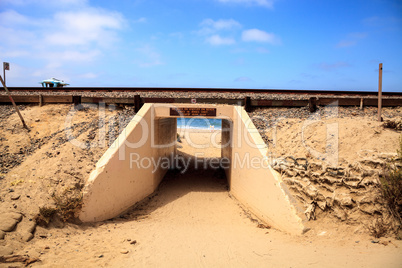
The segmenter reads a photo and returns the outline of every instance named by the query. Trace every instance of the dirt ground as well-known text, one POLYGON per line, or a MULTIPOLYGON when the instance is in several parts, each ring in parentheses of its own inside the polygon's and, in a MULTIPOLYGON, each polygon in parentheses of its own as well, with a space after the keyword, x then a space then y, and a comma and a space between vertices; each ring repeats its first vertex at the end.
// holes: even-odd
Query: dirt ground
MULTIPOLYGON (((28 106, 22 112, 31 132, 22 129, 18 117, 5 108, 0 119, 1 164, 0 169, 0 216, 15 218, 15 213, 22 215, 12 230, 4 233, 4 238, 0 240, 0 257, 13 254, 31 258, 31 267, 134 267, 138 266, 183 267, 193 266, 198 267, 264 267, 268 266, 281 267, 400 267, 402 260, 402 241, 390 236, 377 239, 371 236, 363 223, 356 221, 342 221, 330 213, 317 213, 317 219, 311 222, 312 229, 301 236, 293 236, 271 228, 265 228, 230 195, 226 178, 220 170, 188 170, 184 173, 170 170, 153 196, 120 217, 95 224, 77 224, 54 221, 46 228, 33 223, 39 207, 55 205, 51 194, 62 194, 80 190, 95 164, 119 131, 118 124, 123 125, 134 115, 131 110, 108 107, 104 110, 88 108, 77 111, 66 105, 46 105, 42 107, 28 106), (65 129, 69 130, 79 143, 69 141, 65 129), (111 128, 115 133, 107 134, 111 128)), ((327 125, 337 123, 339 127, 339 166, 346 166, 355 161, 380 155, 388 157, 395 156, 400 132, 384 128, 371 117, 359 116, 330 118, 307 125, 304 129, 305 141, 301 139, 301 130, 305 124, 305 119, 288 118, 278 123, 275 143, 271 152, 278 156, 306 157, 312 161, 326 152, 327 125)), ((180 144, 179 153, 189 157, 197 153, 205 157, 220 157, 219 146, 195 149, 187 143, 191 139, 207 146, 212 134, 219 145, 219 135, 209 132, 191 132, 180 144)), ((0 263, 0 267, 23 266, 22 262, 0 263)), ((399 107, 389 112, 399 119, 402 111, 399 107)), ((269 138, 274 139, 271 129, 267 134, 269 138)))

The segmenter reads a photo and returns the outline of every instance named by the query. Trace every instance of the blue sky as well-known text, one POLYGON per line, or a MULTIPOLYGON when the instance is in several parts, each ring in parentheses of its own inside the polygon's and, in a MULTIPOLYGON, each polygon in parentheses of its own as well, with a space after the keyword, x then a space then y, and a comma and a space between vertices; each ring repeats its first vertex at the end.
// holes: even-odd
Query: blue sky
POLYGON ((37 82, 52 77, 62 79, 74 86, 122 86, 189 87, 262 88, 332 90, 363 90, 376 91, 378 86, 378 63, 384 63, 383 82, 383 91, 402 91, 402 1, 396 0, 166 0, 128 0, 114 1, 66 0, 55 1, 41 0, 0 0, 0 61, 9 61, 11 70, 6 73, 8 86, 40 86, 37 82))

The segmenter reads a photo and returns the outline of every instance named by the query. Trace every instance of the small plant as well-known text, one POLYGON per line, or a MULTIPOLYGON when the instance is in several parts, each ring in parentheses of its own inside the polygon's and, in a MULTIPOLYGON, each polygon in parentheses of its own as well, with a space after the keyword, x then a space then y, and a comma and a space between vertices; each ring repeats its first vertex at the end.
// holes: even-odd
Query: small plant
POLYGON ((81 209, 82 205, 82 194, 80 193, 72 193, 68 191, 66 191, 63 195, 58 196, 54 195, 53 196, 58 214, 63 222, 72 221, 76 218, 75 215, 78 210, 81 209), (67 192, 71 193, 67 195, 67 192))
POLYGON ((52 207, 45 206, 39 208, 39 213, 35 218, 36 223, 41 226, 48 226, 48 225, 50 222, 52 217, 56 214, 57 210, 56 209, 52 207))
POLYGON ((399 140, 399 149, 397 150, 398 158, 392 163, 385 168, 384 176, 380 178, 381 184, 381 191, 382 195, 390 213, 400 226, 402 225, 402 167, 402 134, 399 140))
POLYGON ((82 194, 75 189, 67 189, 60 195, 53 194, 52 197, 55 203, 54 207, 50 207, 46 206, 39 208, 39 213, 34 220, 38 223, 36 224, 47 227, 54 217, 58 217, 61 221, 66 222, 73 222, 76 218, 76 212, 81 209, 82 205, 82 194))
POLYGON ((378 238, 382 237, 388 232, 389 228, 387 222, 386 224, 382 218, 378 218, 374 220, 371 226, 369 226, 369 229, 370 235, 375 236, 373 237, 378 238))
POLYGON ((394 129, 398 131, 402 130, 402 122, 400 119, 399 121, 395 120, 388 120, 384 122, 383 125, 384 128, 389 128, 394 129))

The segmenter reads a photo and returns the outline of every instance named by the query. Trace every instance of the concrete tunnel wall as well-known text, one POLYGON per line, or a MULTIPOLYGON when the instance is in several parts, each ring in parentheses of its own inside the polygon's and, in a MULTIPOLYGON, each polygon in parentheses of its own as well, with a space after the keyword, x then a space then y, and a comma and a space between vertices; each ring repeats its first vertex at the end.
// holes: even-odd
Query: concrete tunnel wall
POLYGON ((78 218, 84 222, 90 222, 106 220, 117 216, 155 191, 167 170, 161 166, 157 166, 144 160, 142 164, 146 165, 150 164, 150 168, 142 168, 137 164, 142 159, 156 159, 174 154, 176 137, 176 119, 172 118, 157 119, 154 116, 152 104, 145 104, 118 137, 97 163, 95 168, 91 173, 87 181, 83 191, 83 207, 78 218), (165 148, 154 148, 153 144, 166 144, 165 148), (157 135, 146 135, 154 132, 157 135), (155 168, 156 172, 152 172, 155 168), (135 161, 138 157, 137 163, 135 161))
POLYGON ((227 176, 230 177, 230 191, 236 199, 255 214, 260 219, 276 228, 295 234, 299 234, 303 233, 305 228, 301 218, 297 215, 300 215, 301 209, 297 207, 296 201, 289 192, 287 187, 282 180, 280 174, 273 170, 269 164, 268 153, 268 148, 246 112, 242 107, 234 107, 233 112, 232 141, 232 147, 224 150, 230 151, 231 157, 230 161, 231 163, 230 170, 226 171, 227 176))
MULTIPOLYGON (((159 167, 155 173, 148 169, 130 168, 130 154, 134 153, 142 158, 152 158, 157 161, 160 157, 171 155, 175 153, 174 143, 176 139, 177 124, 176 117, 170 116, 169 109, 173 106, 166 104, 145 104, 118 138, 97 163, 95 170, 91 173, 84 189, 83 207, 79 217, 83 222, 99 221, 111 218, 119 215, 133 205, 154 192, 167 171, 159 167), (142 147, 136 148, 129 145, 142 139, 146 139, 142 147), (155 148, 154 144, 166 144, 170 145, 163 148, 155 148), (144 129, 148 130, 150 135, 144 136, 144 129)), ((297 206, 280 177, 269 165, 266 157, 268 149, 249 117, 242 107, 237 106, 221 105, 175 104, 174 107, 190 107, 217 108, 216 118, 222 118, 222 139, 221 144, 226 146, 222 147, 222 157, 230 158, 230 168, 225 170, 231 193, 247 208, 263 221, 278 229, 295 234, 301 234, 304 230, 302 220, 298 215, 297 206), (260 166, 246 164, 242 166, 240 165, 248 159, 256 159, 260 166)))

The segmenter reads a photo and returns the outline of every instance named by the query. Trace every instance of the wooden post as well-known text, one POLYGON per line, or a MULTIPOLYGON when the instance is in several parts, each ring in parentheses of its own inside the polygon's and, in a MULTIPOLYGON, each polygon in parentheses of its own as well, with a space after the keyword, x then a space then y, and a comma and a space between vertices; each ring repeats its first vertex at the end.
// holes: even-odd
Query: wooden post
POLYGON ((142 102, 141 99, 140 95, 135 95, 134 98, 134 108, 136 109, 134 109, 136 113, 140 110, 141 106, 142 106, 141 103, 142 102))
POLYGON ((13 105, 16 111, 22 122, 24 128, 28 130, 29 130, 19 110, 13 99, 8 90, 5 84, 5 82, 1 76, 0 77, 1 83, 2 83, 4 88, 7 93, 9 98, 13 105))
POLYGON ((42 107, 43 103, 43 98, 42 94, 39 94, 39 106, 42 107))
POLYGON ((315 97, 310 97, 309 100, 309 111, 312 113, 316 111, 317 109, 317 98, 315 97))
POLYGON ((247 96, 246 98, 245 96, 244 103, 244 108, 246 112, 251 112, 251 98, 247 96))
POLYGON ((379 73, 378 90, 378 121, 381 122, 382 120, 381 116, 382 102, 382 73, 383 65, 381 62, 379 65, 379 73))
POLYGON ((80 106, 81 102, 81 96, 72 96, 72 100, 74 107, 74 109, 77 109, 78 107, 79 104, 80 106))
POLYGON ((364 102, 362 97, 360 100, 360 110, 363 110, 363 102, 364 102))

